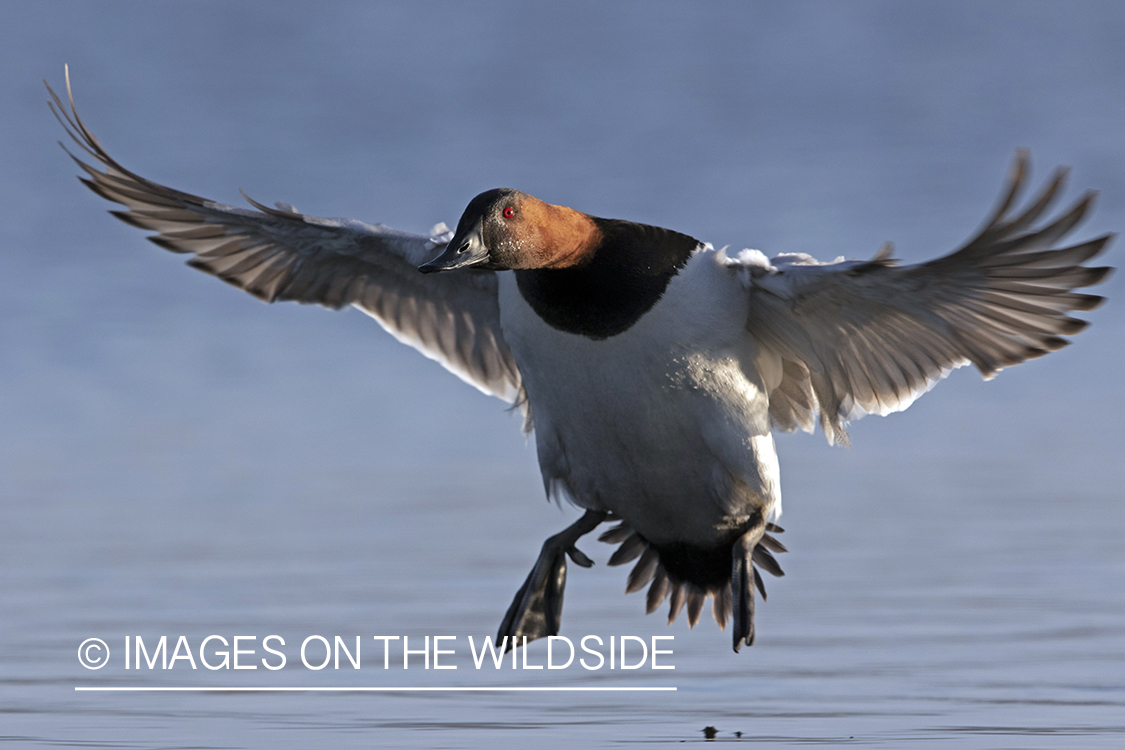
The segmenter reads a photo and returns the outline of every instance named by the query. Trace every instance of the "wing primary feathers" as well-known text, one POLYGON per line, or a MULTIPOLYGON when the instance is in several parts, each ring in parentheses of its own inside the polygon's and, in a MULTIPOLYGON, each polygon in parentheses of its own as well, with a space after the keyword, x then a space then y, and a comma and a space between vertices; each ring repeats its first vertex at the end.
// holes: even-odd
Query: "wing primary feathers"
POLYGON ((1016 200, 1023 187, 1029 160, 1029 151, 1025 149, 1018 149, 1014 160, 1009 172, 1006 189, 993 213, 986 219, 982 233, 997 225, 1007 213, 1016 200))
POLYGON ((1054 201, 1059 191, 1065 184, 1069 171, 1067 167, 1058 167, 1054 176, 1041 192, 1039 197, 1018 217, 1009 223, 1003 226, 1003 231, 1010 234, 1024 229, 1032 224, 1054 201))
POLYGON ((447 239, 445 225, 436 225, 430 236, 416 235, 346 219, 327 219, 301 214, 286 203, 271 209, 243 194, 255 211, 227 206, 152 182, 121 166, 108 154, 77 113, 68 68, 66 72, 66 102, 46 83, 50 109, 70 139, 102 169, 87 163, 59 143, 81 169, 80 180, 97 195, 125 207, 110 214, 132 226, 157 233, 148 239, 163 249, 192 256, 187 263, 267 302, 284 301, 318 304, 335 310, 352 305, 372 316, 384 329, 484 392, 520 406, 527 426, 532 422, 518 370, 500 327, 496 275, 483 272, 422 277, 416 267, 443 247, 447 239))
MULTIPOLYGON (((761 347, 760 360, 780 360, 781 380, 769 392, 771 418, 778 429, 808 428, 816 411, 829 442, 845 442, 844 423, 867 413, 885 414, 903 409, 953 369, 972 362, 987 380, 1002 369, 1059 349, 1089 324, 1068 314, 1097 308, 1102 297, 1073 291, 1103 282, 1112 268, 1082 265, 1105 252, 1114 234, 1056 248, 1092 210, 1097 193, 1089 190, 1063 212, 1036 228, 1060 195, 1069 171, 1060 167, 1022 211, 1015 210, 1028 177, 1028 153, 1021 149, 1016 155, 1000 199, 982 227, 961 249, 917 266, 890 265, 888 251, 882 250, 871 260, 819 264, 807 259, 795 262, 785 255, 772 260, 776 272, 745 275, 751 302, 745 328, 761 347)), ((735 260, 731 268, 747 268, 735 260)))

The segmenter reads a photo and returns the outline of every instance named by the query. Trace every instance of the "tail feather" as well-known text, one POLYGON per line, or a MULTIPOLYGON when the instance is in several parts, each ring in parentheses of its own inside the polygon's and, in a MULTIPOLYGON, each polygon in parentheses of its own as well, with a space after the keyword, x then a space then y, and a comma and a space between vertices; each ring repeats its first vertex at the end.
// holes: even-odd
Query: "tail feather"
POLYGON ((654 576, 653 580, 648 590, 646 598, 646 614, 650 614, 658 608, 667 596, 670 586, 670 582, 666 572, 663 567, 658 564, 654 576))
MULTIPOLYGON (((732 614, 733 600, 730 580, 702 584, 688 580, 669 571, 661 559, 659 551, 625 523, 621 523, 600 535, 599 541, 619 545, 611 556, 608 565, 615 566, 637 560, 628 577, 626 593, 633 593, 649 585, 646 597, 646 613, 650 614, 660 607, 665 599, 669 600, 668 623, 672 625, 686 605, 689 627, 694 627, 699 620, 708 597, 712 598, 712 614, 717 624, 724 629, 732 614)), ((760 569, 776 577, 784 576, 784 572, 771 552, 785 553, 788 549, 772 535, 783 533, 785 529, 770 523, 752 554, 753 568, 753 584, 765 602, 767 595, 760 569)))
POLYGON ((641 589, 652 580, 659 562, 659 556, 656 550, 648 545, 628 577, 626 593, 632 593, 641 589))
POLYGON ((689 587, 687 601, 687 612, 689 627, 693 628, 698 621, 704 605, 706 597, 706 593, 701 589, 692 584, 685 584, 689 587))
POLYGON ((686 594, 685 585, 682 583, 674 583, 670 582, 669 610, 668 623, 670 625, 676 620, 685 603, 686 594))

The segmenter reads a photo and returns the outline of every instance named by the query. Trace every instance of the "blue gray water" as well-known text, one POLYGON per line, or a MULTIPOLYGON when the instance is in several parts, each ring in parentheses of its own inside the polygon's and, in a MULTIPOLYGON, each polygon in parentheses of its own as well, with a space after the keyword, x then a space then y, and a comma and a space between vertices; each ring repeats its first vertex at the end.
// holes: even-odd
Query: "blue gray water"
POLYGON ((1111 299, 1071 348, 986 382, 962 369, 903 414, 853 424, 851 450, 827 448, 821 435, 781 436, 788 572, 758 611, 758 644, 737 656, 710 620, 692 630, 644 615, 641 595, 623 597, 625 571, 603 566, 609 550, 591 539, 582 545, 599 565, 571 571, 564 635, 674 635, 674 671, 475 671, 465 637, 491 634, 545 538, 577 515, 544 502, 533 454, 512 414, 390 338, 363 314, 257 303, 150 245, 74 180, 39 79, 58 85, 69 62, 82 115, 117 159, 152 179, 234 204, 240 187, 261 201, 285 200, 310 213, 360 218, 418 232, 455 219, 473 194, 503 184, 596 214, 660 224, 738 248, 866 257, 888 239, 908 261, 943 253, 968 236, 991 206, 1015 148, 1031 147, 1039 178, 1057 163, 1074 166, 1072 197, 1088 186, 1103 190, 1099 209, 1080 234, 1125 229, 1125 11, 1119 3, 1009 3, 514 4, 8 3, 0 35, 4 135, 0 153, 0 335, 0 739, 13 745, 146 748, 604 746, 701 741, 707 725, 724 741, 900 747, 922 745, 998 748, 1120 747, 1125 741, 1125 395, 1125 293, 1119 276, 1101 288, 1111 299), (291 662, 282 671, 122 670, 124 636, 186 635, 193 646, 211 634, 285 636, 291 662), (86 693, 75 686, 676 686, 677 693, 86 693), (382 670, 371 635, 457 635, 456 671, 382 670), (364 669, 308 671, 293 655, 307 634, 364 636, 364 669), (79 642, 103 637, 114 651, 108 668, 88 672, 75 659, 79 642))

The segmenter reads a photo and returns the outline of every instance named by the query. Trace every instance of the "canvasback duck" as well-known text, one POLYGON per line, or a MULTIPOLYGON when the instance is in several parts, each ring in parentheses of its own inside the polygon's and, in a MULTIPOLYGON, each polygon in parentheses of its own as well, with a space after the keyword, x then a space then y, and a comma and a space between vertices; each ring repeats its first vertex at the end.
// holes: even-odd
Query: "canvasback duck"
POLYGON ((288 300, 333 308, 358 307, 389 332, 482 391, 519 406, 534 437, 546 493, 585 509, 579 520, 548 540, 500 625, 497 642, 505 648, 559 632, 568 558, 584 568, 593 564, 575 543, 605 521, 616 523, 599 538, 616 546, 609 565, 637 561, 628 577, 627 593, 647 587, 647 612, 669 600, 669 624, 686 605, 688 623, 694 627, 709 596, 720 627, 733 617, 733 649, 754 643, 754 589, 766 598, 760 570, 779 577, 780 470, 771 430, 812 432, 818 422, 830 443, 845 443, 848 420, 903 410, 953 369, 971 363, 988 379, 1002 369, 1060 348, 1088 324, 1068 313, 1095 309, 1103 298, 1073 290, 1102 282, 1111 269, 1081 265, 1105 250, 1113 235, 1058 247, 1093 204, 1089 192, 1061 217, 1035 228, 1065 181, 1062 168, 1023 212, 1014 209, 1027 173, 1027 154, 1019 151, 1002 198, 978 234, 957 251, 921 265, 898 266, 886 245, 872 260, 820 262, 800 253, 768 257, 752 249, 731 255, 679 232, 632 222, 600 218, 510 189, 493 189, 472 198, 453 233, 441 223, 425 236, 356 221, 306 216, 287 204, 235 208, 159 185, 120 166, 100 145, 77 115, 67 75, 68 106, 51 90, 51 107, 71 137, 104 171, 75 158, 90 190, 126 208, 110 212, 133 226, 158 233, 148 239, 171 252, 190 254, 189 264, 269 302, 288 300))

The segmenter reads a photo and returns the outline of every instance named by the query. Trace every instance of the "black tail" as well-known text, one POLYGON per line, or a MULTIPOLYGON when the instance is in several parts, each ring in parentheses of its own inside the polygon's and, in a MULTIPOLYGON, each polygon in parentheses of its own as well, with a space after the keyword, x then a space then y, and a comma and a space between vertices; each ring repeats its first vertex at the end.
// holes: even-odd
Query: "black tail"
MULTIPOLYGON (((633 593, 649 585, 646 601, 646 613, 653 613, 666 598, 670 599, 668 623, 674 622, 685 605, 690 628, 698 622, 707 597, 712 597, 712 615, 723 630, 732 614, 732 591, 733 543, 709 549, 685 544, 652 545, 625 523, 621 523, 601 535, 599 541, 619 545, 608 561, 609 566, 622 565, 640 557, 629 575, 626 593, 633 593)), ((783 572, 772 552, 782 553, 788 551, 772 534, 784 533, 784 529, 773 524, 766 524, 765 531, 752 552, 753 582, 745 581, 745 596, 739 601, 748 601, 749 644, 753 639, 752 612, 753 587, 757 589, 765 601, 766 592, 759 568, 775 576, 784 576, 783 572)))

